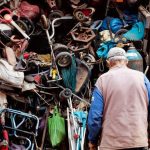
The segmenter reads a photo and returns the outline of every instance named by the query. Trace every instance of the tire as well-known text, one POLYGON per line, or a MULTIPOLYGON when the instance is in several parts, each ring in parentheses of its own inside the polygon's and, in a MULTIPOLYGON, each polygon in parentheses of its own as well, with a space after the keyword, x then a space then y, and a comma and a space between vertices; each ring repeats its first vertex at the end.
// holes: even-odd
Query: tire
POLYGON ((72 60, 72 57, 70 53, 66 52, 60 52, 56 57, 56 62, 59 67, 67 67, 71 64, 72 60))

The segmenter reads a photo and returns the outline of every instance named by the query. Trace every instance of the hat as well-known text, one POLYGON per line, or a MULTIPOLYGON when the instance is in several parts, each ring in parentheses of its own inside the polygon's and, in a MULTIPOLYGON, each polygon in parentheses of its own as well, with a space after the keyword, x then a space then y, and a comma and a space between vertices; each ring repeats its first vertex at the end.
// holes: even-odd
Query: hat
POLYGON ((110 49, 107 55, 107 59, 119 60, 126 59, 127 59, 126 55, 126 51, 123 49, 118 47, 114 47, 110 49))

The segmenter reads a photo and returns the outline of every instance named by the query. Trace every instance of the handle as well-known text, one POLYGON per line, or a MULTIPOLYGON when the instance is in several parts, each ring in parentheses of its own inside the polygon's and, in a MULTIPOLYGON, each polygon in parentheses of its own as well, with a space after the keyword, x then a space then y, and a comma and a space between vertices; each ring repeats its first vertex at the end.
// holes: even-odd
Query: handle
POLYGON ((30 38, 18 25, 12 20, 9 22, 22 34, 25 39, 29 40, 30 38))
POLYGON ((57 115, 61 115, 60 114, 58 110, 57 106, 54 107, 53 117, 57 115))
POLYGON ((1 9, 0 12, 0 22, 9 23, 10 23, 10 20, 12 20, 12 13, 10 9, 8 8, 3 8, 5 9, 1 9), (5 11, 5 15, 3 17, 2 15, 5 11), (10 17, 9 19, 7 15, 11 16, 10 17), (5 17, 6 17, 6 18, 5 19, 5 17))

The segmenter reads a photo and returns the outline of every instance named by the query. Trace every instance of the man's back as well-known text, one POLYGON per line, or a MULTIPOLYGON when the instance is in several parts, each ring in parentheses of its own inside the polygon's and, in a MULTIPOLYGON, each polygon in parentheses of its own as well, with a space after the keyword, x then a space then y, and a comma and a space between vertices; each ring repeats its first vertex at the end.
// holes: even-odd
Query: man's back
POLYGON ((143 73, 133 70, 129 69, 126 67, 117 67, 113 68, 109 71, 101 76, 98 80, 96 84, 96 86, 102 93, 104 102, 103 119, 101 141, 101 146, 100 144, 101 149, 106 148, 115 148, 113 149, 123 148, 144 147, 148 145, 147 140, 147 117, 148 101, 148 97, 144 83, 144 77, 143 73))

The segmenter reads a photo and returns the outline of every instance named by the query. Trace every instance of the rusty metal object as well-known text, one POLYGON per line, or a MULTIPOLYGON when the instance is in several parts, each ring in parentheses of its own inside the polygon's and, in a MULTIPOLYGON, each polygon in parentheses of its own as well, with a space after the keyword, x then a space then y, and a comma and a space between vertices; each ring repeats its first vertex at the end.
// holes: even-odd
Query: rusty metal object
POLYGON ((74 10, 73 14, 76 19, 80 22, 86 22, 91 20, 91 17, 95 11, 95 9, 91 7, 87 8, 78 8, 74 10))
MULTIPOLYGON (((52 10, 49 16, 49 20, 52 21, 57 18, 60 18, 64 16, 64 13, 62 11, 58 10, 52 10)), ((54 26, 57 27, 61 25, 61 21, 56 21, 58 22, 55 22, 54 26)))
POLYGON ((67 46, 60 43, 55 43, 53 46, 54 55, 56 56, 61 52, 70 52, 69 48, 67 46))
POLYGON ((89 46, 90 48, 91 42, 88 43, 78 42, 72 40, 72 41, 67 44, 68 48, 74 52, 78 52, 88 50, 89 46))
POLYGON ((72 57, 70 53, 66 52, 60 52, 56 57, 56 62, 58 65, 58 66, 62 67, 66 67, 70 65, 72 61, 72 57))
POLYGON ((55 0, 46 0, 50 8, 52 9, 57 7, 56 2, 55 0))
POLYGON ((92 29, 85 27, 77 27, 79 28, 75 28, 72 32, 71 30, 71 33, 70 33, 73 39, 74 40, 79 42, 83 42, 87 43, 94 39, 95 38, 95 34, 92 29))
POLYGON ((75 14, 74 15, 77 20, 81 22, 87 21, 88 19, 84 14, 82 11, 77 11, 73 13, 75 14))
POLYGON ((45 126, 43 131, 41 144, 40 149, 41 150, 43 150, 45 138, 46 135, 47 125, 49 114, 51 108, 49 106, 47 109, 45 120, 45 126))

